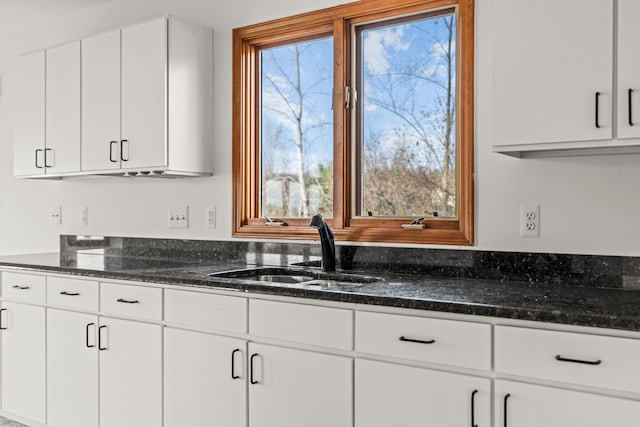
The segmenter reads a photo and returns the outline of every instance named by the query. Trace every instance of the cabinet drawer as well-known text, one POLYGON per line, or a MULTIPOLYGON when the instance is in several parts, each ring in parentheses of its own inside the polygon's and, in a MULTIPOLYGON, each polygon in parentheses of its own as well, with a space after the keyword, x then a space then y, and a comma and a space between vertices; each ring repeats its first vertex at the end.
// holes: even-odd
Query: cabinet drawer
POLYGON ((246 333, 246 323, 247 305, 246 298, 217 295, 205 293, 167 289, 165 293, 165 320, 169 322, 190 325, 203 328, 242 333, 246 333))
POLYGON ((393 357, 486 370, 491 369, 491 325, 476 323, 398 315, 363 312, 356 312, 355 351, 393 357))
POLYGON ((6 298, 14 299, 28 302, 44 304, 46 299, 46 280, 45 276, 16 273, 3 272, 2 275, 2 296, 6 298))
POLYGON ((640 374, 638 363, 640 359, 640 340, 615 337, 504 326, 495 326, 495 370, 503 373, 613 389, 640 392, 640 383, 637 379, 640 374))
POLYGON ((47 282, 47 304, 57 306, 93 311, 98 311, 99 307, 99 295, 98 282, 86 280, 55 277, 48 277, 47 282))
POLYGON ((350 310, 291 303, 287 303, 250 299, 249 333, 253 335, 341 349, 348 350, 352 349, 352 311, 350 310))
POLYGON ((100 305, 102 314, 113 314, 155 320, 162 320, 162 288, 156 288, 106 283, 100 283, 100 305))

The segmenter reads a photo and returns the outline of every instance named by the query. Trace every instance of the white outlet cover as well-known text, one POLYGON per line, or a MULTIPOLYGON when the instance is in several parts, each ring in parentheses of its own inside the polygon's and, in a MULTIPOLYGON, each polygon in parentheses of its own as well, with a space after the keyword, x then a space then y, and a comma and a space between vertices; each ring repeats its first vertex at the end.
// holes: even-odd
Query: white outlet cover
POLYGON ((520 233, 522 237, 540 237, 540 208, 539 204, 529 203, 523 203, 520 208, 520 233))
POLYGON ((215 229, 216 227, 216 221, 217 207, 212 205, 207 207, 205 212, 206 216, 206 227, 209 229, 215 229))
POLYGON ((62 207, 60 206, 55 206, 50 209, 50 214, 49 212, 50 218, 50 223, 54 224, 58 224, 58 225, 62 223, 62 219, 61 215, 62 207))
POLYGON ((81 213, 81 219, 80 217, 81 226, 86 227, 88 227, 89 223, 89 210, 88 206, 86 206, 82 208, 81 213))

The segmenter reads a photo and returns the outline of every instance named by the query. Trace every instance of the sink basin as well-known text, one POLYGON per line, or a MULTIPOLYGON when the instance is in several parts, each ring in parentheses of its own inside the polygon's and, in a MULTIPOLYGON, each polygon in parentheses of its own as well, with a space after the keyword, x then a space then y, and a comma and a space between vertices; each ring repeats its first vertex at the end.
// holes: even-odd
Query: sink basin
POLYGON ((332 287, 363 286, 362 285, 380 280, 378 278, 366 276, 340 273, 327 273, 305 269, 299 269, 279 267, 264 267, 239 270, 227 271, 209 274, 210 277, 227 278, 259 282, 269 282, 283 284, 298 284, 307 286, 332 287))

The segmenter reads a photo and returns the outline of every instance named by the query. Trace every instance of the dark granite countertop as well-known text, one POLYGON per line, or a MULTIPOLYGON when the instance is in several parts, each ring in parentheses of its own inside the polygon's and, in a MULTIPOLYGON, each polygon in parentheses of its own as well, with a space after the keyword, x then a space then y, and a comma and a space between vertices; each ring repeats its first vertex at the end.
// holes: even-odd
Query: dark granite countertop
POLYGON ((392 272, 348 271, 376 276, 379 281, 356 287, 337 287, 327 288, 296 284, 281 284, 209 277, 209 273, 268 265, 268 262, 251 263, 244 260, 193 260, 105 255, 104 251, 85 250, 64 254, 55 253, 8 256, 0 257, 0 267, 21 270, 26 269, 99 278, 127 280, 295 297, 466 314, 640 331, 640 292, 628 290, 533 282, 443 277, 392 272))

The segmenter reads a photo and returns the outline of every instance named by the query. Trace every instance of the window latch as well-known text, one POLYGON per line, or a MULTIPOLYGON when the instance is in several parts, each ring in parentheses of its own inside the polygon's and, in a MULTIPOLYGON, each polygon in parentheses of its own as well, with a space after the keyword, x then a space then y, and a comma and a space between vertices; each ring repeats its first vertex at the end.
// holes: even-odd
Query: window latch
POLYGON ((347 86, 346 85, 344 94, 345 100, 345 108, 348 109, 350 108, 351 96, 351 90, 349 86, 347 86))
POLYGON ((424 217, 419 217, 412 221, 411 223, 407 224, 402 224, 402 228, 407 229, 422 229, 426 228, 426 224, 424 224, 420 222, 426 218, 424 217))
POLYGON ((286 225, 285 222, 279 221, 275 221, 271 218, 269 216, 265 216, 265 225, 268 226, 282 226, 286 225))

